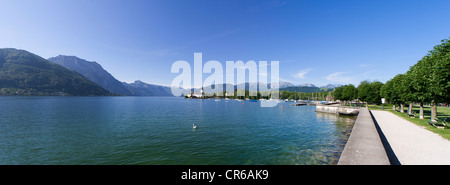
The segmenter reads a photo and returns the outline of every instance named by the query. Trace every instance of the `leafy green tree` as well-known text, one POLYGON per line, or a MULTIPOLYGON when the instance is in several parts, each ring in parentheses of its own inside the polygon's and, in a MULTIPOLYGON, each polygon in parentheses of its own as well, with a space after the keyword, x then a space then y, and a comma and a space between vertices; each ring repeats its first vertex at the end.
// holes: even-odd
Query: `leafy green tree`
POLYGON ((358 98, 358 90, 354 85, 350 84, 348 85, 346 85, 336 88, 334 94, 336 100, 340 100, 345 102, 353 100, 358 98))
POLYGON ((450 41, 447 39, 443 39, 440 44, 433 47, 433 50, 429 51, 426 55, 413 66, 409 70, 407 73, 398 75, 386 82, 386 83, 381 89, 382 96, 389 102, 393 104, 395 110, 395 104, 409 103, 410 105, 414 102, 420 103, 420 113, 419 117, 423 120, 423 104, 431 102, 432 108, 431 119, 434 120, 437 114, 437 103, 449 103, 450 99, 450 41))
POLYGON ((350 84, 345 86, 344 87, 342 94, 343 100, 348 101, 350 101, 358 98, 358 91, 354 85, 350 84))
POLYGON ((440 41, 443 43, 434 47, 432 51, 429 51, 428 56, 427 54, 426 60, 429 61, 431 68, 430 73, 429 86, 429 93, 431 97, 432 101, 432 116, 431 114, 432 119, 435 119, 437 114, 437 103, 441 103, 446 102, 447 104, 450 99, 450 43, 448 39, 440 41))
POLYGON ((343 93, 344 86, 342 86, 337 88, 336 88, 334 92, 334 96, 335 100, 343 100, 342 91, 343 93))
POLYGON ((419 103, 420 108, 419 113, 419 117, 420 119, 424 119, 424 114, 423 107, 424 103, 428 103, 431 102, 431 97, 429 96, 428 89, 429 79, 430 79, 429 75, 430 67, 427 63, 426 60, 422 59, 417 62, 414 66, 411 66, 409 70, 406 74, 410 80, 409 83, 412 88, 410 89, 411 91, 411 97, 414 102, 419 103))
MULTIPOLYGON (((393 110, 397 109, 396 108, 396 105, 399 104, 400 100, 400 98, 398 94, 395 89, 396 87, 395 77, 387 81, 381 89, 381 94, 386 100, 388 102, 392 104, 393 104, 393 110)), ((397 74, 396 78, 398 76, 397 74)))
POLYGON ((366 80, 359 83, 361 84, 357 87, 358 91, 358 99, 361 101, 368 103, 369 100, 371 95, 371 91, 370 82, 366 80))
POLYGON ((410 80, 411 89, 412 94, 410 98, 420 103, 420 112, 419 117, 423 120, 423 104, 431 102, 432 108, 431 119, 434 120, 437 114, 437 103, 448 103, 450 99, 450 44, 448 39, 441 40, 442 44, 436 46, 425 56, 409 69, 410 70, 406 73, 410 80))
POLYGON ((395 76, 395 77, 388 81, 386 83, 381 89, 381 93, 383 97, 385 97, 388 102, 394 104, 394 108, 395 110, 395 105, 399 105, 400 109, 400 112, 404 112, 404 107, 402 106, 406 103, 411 103, 419 100, 416 92, 414 84, 415 84, 417 80, 416 79, 412 72, 409 72, 405 74, 399 74, 395 76))
POLYGON ((371 88, 371 96, 369 98, 368 102, 370 103, 374 103, 378 105, 381 104, 381 89, 384 84, 378 81, 375 81, 370 84, 371 88))
POLYGON ((362 81, 358 87, 357 86, 358 92, 358 99, 364 102, 372 104, 380 104, 381 102, 381 96, 380 92, 381 88, 383 85, 383 83, 376 81, 372 82, 366 81, 362 81))
POLYGON ((396 95, 396 99, 395 103, 399 105, 400 109, 400 112, 404 113, 404 105, 406 101, 407 103, 408 98, 405 97, 408 92, 407 91, 407 87, 406 89, 405 84, 407 80, 405 74, 398 74, 392 79, 394 84, 393 87, 393 93, 397 94, 396 95))
POLYGON ((412 108, 412 104, 414 100, 413 93, 413 88, 411 84, 411 77, 405 74, 400 74, 396 76, 395 76, 393 80, 394 80, 394 91, 397 95, 399 99, 397 103, 400 105, 400 112, 404 113, 404 105, 409 103, 410 107, 410 108, 408 113, 412 113, 410 111, 412 108))

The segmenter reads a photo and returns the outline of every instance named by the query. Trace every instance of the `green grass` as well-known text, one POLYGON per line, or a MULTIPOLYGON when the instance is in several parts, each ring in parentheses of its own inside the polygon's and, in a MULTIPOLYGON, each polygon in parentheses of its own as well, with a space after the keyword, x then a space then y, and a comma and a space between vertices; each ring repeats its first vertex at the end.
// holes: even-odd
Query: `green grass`
MULTIPOLYGON (((413 111, 417 113, 415 118, 411 118, 407 115, 407 111, 406 113, 408 107, 404 107, 406 112, 402 113, 392 110, 392 105, 386 104, 385 103, 384 110, 384 111, 388 111, 411 122, 423 127, 447 139, 448 140, 450 140, 450 130, 448 127, 445 129, 439 129, 429 125, 426 121, 430 121, 431 117, 431 107, 424 107, 424 119, 419 119, 419 106, 413 106, 413 111)), ((438 107, 437 110, 437 117, 441 119, 445 119, 450 120, 450 108, 446 107, 438 107)), ((369 105, 369 109, 372 110, 382 110, 382 106, 380 105, 369 105)))

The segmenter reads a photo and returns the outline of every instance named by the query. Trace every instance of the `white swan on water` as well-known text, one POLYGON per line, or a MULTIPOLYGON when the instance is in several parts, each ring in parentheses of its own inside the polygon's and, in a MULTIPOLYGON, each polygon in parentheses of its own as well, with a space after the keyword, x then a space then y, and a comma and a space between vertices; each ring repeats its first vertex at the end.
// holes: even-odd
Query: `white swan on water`
POLYGON ((193 124, 193 129, 196 129, 197 127, 197 125, 193 124))

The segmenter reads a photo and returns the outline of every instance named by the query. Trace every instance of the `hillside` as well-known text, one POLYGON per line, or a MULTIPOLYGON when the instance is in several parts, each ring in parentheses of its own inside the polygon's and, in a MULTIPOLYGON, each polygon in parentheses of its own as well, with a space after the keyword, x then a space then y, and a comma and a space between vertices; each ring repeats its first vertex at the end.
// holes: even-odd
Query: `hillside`
POLYGON ((171 92, 171 88, 169 87, 157 85, 149 84, 143 82, 139 80, 137 80, 133 83, 128 83, 122 82, 123 85, 127 87, 130 92, 131 92, 133 96, 173 96, 173 94, 171 92))
POLYGON ((27 51, 9 48, 5 49, 0 49, 0 95, 63 95, 86 96, 92 95, 94 96, 111 95, 111 93, 76 72, 69 70, 59 65, 50 62, 41 57, 27 51))
POLYGON ((49 61, 63 66, 69 69, 77 72, 92 81, 99 85, 110 92, 122 95, 132 95, 132 93, 119 81, 108 72, 99 64, 96 62, 92 62, 84 60, 74 56, 70 56, 58 55, 60 56, 49 58, 49 61))

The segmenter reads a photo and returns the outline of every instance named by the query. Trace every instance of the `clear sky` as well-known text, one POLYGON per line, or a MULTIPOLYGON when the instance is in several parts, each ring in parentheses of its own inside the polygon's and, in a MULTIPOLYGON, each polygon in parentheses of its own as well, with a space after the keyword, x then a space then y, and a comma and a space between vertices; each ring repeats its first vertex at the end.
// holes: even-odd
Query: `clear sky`
POLYGON ((384 83, 397 74, 405 72, 443 39, 450 38, 450 1, 425 0, 421 1, 413 0, 319 0, 302 1, 297 0, 144 0, 0 0, 0 48, 15 48, 27 50, 45 58, 61 55, 73 55, 91 61, 96 61, 120 81, 131 82, 138 80, 155 84, 169 85, 177 74, 170 73, 172 63, 178 60, 185 60, 193 64, 194 52, 203 52, 203 62, 210 60, 217 60, 223 63, 227 60, 255 60, 280 61, 280 79, 295 84, 311 83, 320 86, 332 83, 344 84, 351 83, 358 85, 361 80, 378 80, 384 83))

